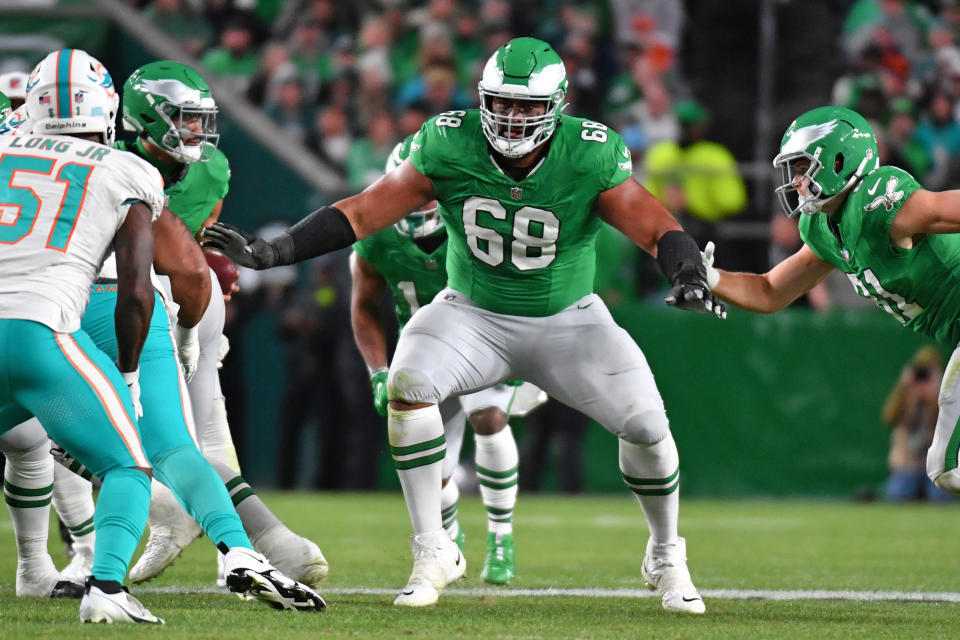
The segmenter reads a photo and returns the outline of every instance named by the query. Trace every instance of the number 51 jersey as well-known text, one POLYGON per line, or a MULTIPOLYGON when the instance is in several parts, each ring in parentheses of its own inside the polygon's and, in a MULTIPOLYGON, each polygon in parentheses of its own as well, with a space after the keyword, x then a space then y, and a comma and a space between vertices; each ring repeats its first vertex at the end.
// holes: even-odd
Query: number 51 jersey
POLYGON ((56 331, 69 333, 77 330, 94 281, 131 204, 142 200, 152 211, 155 220, 165 206, 162 179, 155 168, 132 154, 74 137, 53 135, 0 136, 0 317, 37 321, 56 331))
POLYGON ((479 110, 445 112, 427 121, 412 141, 410 159, 414 167, 432 181, 449 238, 447 269, 450 287, 465 294, 481 307, 502 314, 537 317, 552 315, 592 292, 596 265, 595 240, 602 223, 592 211, 598 195, 631 177, 631 157, 620 136, 602 124, 562 115, 545 154, 521 181, 513 179, 496 166, 481 128, 479 110))

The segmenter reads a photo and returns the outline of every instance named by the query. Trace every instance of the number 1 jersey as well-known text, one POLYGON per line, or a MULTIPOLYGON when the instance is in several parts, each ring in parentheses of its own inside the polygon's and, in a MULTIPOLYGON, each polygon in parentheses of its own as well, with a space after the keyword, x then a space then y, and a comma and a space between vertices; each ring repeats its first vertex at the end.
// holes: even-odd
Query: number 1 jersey
POLYGON ((132 154, 74 137, 27 135, 0 137, 0 317, 37 321, 60 333, 77 331, 94 281, 131 204, 142 200, 152 211, 155 220, 165 206, 162 179, 155 168, 132 154))
POLYGON ((631 177, 631 157, 620 136, 602 124, 562 115, 547 152, 522 180, 513 180, 495 163, 481 129, 480 110, 446 112, 427 121, 412 141, 410 159, 416 169, 431 179, 449 237, 447 271, 450 287, 465 294, 481 307, 499 313, 522 316, 551 316, 593 291, 596 258, 594 241, 602 223, 592 210, 598 195, 631 177))

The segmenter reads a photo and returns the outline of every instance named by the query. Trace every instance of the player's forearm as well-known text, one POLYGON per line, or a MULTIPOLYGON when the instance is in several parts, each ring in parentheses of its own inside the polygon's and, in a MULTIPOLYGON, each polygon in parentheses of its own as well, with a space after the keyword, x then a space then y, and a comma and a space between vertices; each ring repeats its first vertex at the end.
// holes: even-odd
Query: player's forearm
POLYGON ((147 278, 146 283, 138 283, 132 287, 119 288, 115 310, 115 328, 118 351, 117 363, 120 370, 126 372, 138 369, 139 358, 149 329, 154 307, 154 289, 147 278))
POLYGON ((293 264, 350 246, 358 237, 346 215, 336 207, 325 206, 307 215, 288 230, 268 243, 275 252, 276 259, 272 266, 293 264))
POLYGON ((167 209, 164 209, 160 216, 152 225, 154 240, 154 266, 156 273, 169 276, 174 300, 179 305, 178 322, 181 326, 188 328, 197 324, 205 311, 209 302, 211 291, 210 270, 200 248, 183 222, 167 209))
POLYGON ((354 336, 358 349, 368 369, 372 371, 387 366, 387 355, 385 331, 375 312, 367 309, 352 309, 351 319, 354 336))
POLYGON ((182 327, 189 328, 199 323, 209 304, 212 289, 209 269, 204 261, 201 269, 192 269, 169 275, 173 299, 179 306, 177 323, 182 327))
POLYGON ((712 289, 714 294, 726 302, 749 311, 763 313, 774 313, 793 301, 774 289, 765 275, 739 272, 730 272, 720 269, 716 269, 720 275, 718 283, 712 289))

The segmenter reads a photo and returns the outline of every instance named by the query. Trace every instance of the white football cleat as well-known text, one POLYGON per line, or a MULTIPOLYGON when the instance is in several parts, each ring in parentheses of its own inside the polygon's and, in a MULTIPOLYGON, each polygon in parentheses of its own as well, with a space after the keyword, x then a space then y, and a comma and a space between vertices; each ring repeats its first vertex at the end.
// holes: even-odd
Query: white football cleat
POLYGON ((70 562, 61 572, 64 578, 81 584, 85 581, 86 577, 92 574, 93 558, 93 550, 84 545, 74 545, 75 552, 70 562))
POLYGON ((415 607, 426 606, 436 603, 440 592, 449 584, 463 577, 466 572, 466 561, 459 548, 444 530, 410 536, 414 560, 413 570, 407 584, 394 601, 394 605, 415 607))
POLYGON ((146 623, 163 624, 164 620, 154 615, 125 590, 110 594, 106 593, 96 586, 91 584, 92 578, 87 581, 79 611, 81 622, 106 623, 146 623))
POLYGON ((277 609, 322 611, 327 607, 322 597, 308 586, 290 578, 268 563, 264 556, 253 550, 240 547, 233 547, 224 556, 224 567, 226 586, 232 592, 247 595, 264 602, 277 609))
POLYGON ((258 537, 256 547, 269 561, 272 565, 288 576, 315 589, 329 575, 329 565, 318 545, 306 538, 296 534, 282 523, 272 527, 258 537))
POLYGON ((218 551, 217 554, 217 571, 216 584, 218 587, 226 589, 226 577, 224 567, 224 555, 218 551))
POLYGON ((17 597, 51 597, 58 584, 68 581, 56 568, 49 554, 45 554, 32 558, 28 561, 18 560, 15 587, 17 597))
POLYGON ((668 611, 696 614, 703 614, 705 610, 705 603, 693 584, 686 562, 685 539, 678 537, 673 543, 654 544, 652 538, 648 540, 647 549, 641 568, 641 574, 647 587, 661 595, 663 608, 668 611))
POLYGON ((166 520, 151 522, 149 536, 143 553, 129 573, 130 580, 134 583, 139 583, 147 581, 159 575, 181 555, 182 551, 202 534, 202 529, 191 516, 179 509, 177 514, 166 520))

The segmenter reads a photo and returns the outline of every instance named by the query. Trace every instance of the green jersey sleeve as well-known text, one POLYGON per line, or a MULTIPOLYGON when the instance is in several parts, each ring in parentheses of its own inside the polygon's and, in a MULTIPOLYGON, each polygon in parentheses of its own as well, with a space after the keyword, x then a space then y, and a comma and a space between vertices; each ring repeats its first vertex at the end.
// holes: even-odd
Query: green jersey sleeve
POLYGON ((903 251, 891 243, 889 237, 890 228, 894 219, 908 198, 922 186, 907 171, 891 166, 883 166, 866 176, 854 194, 859 197, 859 205, 863 211, 862 233, 863 237, 883 239, 877 249, 888 247, 893 254, 903 251))
POLYGON ((229 190, 229 183, 231 176, 231 172, 228 159, 223 152, 217 149, 212 158, 206 163, 207 174, 213 186, 213 193, 220 199, 224 198, 227 194, 229 190))
MULTIPOLYGON (((602 130, 607 134, 607 141, 601 146, 601 150, 597 153, 596 164, 596 170, 602 190, 613 189, 632 175, 632 156, 621 136, 613 130, 606 129, 602 130)), ((581 136, 589 135, 593 132, 600 132, 600 129, 589 129, 586 125, 601 124, 588 121, 583 121, 581 136)))

